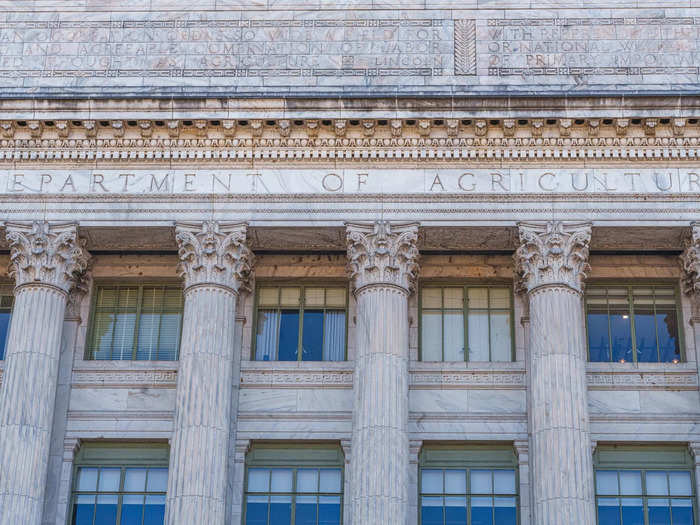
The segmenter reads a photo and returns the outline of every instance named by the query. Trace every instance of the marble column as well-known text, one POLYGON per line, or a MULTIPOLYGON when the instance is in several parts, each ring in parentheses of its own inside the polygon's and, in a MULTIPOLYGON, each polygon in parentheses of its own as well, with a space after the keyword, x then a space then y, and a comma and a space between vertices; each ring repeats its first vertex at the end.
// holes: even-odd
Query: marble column
POLYGON ((589 224, 567 224, 560 222, 519 224, 520 245, 515 255, 517 269, 522 286, 527 290, 529 302, 529 371, 528 407, 530 414, 530 454, 533 484, 531 488, 533 496, 532 522, 541 525, 594 525, 596 521, 594 510, 593 477, 586 380, 586 344, 582 292, 588 257, 591 229, 589 224))
POLYGON ((54 409, 56 397, 63 325, 68 294, 87 268, 89 256, 84 247, 85 242, 78 237, 76 224, 50 224, 45 221, 24 224, 6 223, 6 236, 10 245, 10 274, 16 281, 13 316, 7 347, 6 365, 0 395, 0 525, 40 525, 45 495, 54 409))
POLYGON ((682 272, 681 278, 683 291, 690 298, 692 310, 690 321, 693 327, 694 348, 696 349, 695 359, 697 364, 699 375, 700 373, 700 222, 693 222, 690 227, 690 233, 686 238, 684 242, 684 249, 680 257, 682 272))
POLYGON ((519 525, 531 525, 530 503, 529 443, 527 440, 517 440, 513 443, 517 455, 518 465, 519 489, 520 511, 520 518, 519 525))
POLYGON ((372 225, 349 224, 347 228, 348 264, 357 303, 357 350, 354 381, 354 402, 351 471, 352 494, 349 499, 354 524, 405 525, 409 506, 409 446, 407 430, 408 418, 408 365, 409 335, 407 301, 418 273, 417 224, 392 225, 386 222, 379 222, 372 225))
POLYGON ((166 519, 167 524, 205 523, 209 525, 224 525, 226 513, 225 509, 228 481, 228 453, 232 408, 234 369, 240 361, 235 355, 235 328, 237 295, 251 274, 253 256, 246 244, 246 226, 242 224, 226 224, 209 221, 202 223, 177 223, 176 238, 179 248, 179 272, 184 280, 184 310, 177 385, 173 435, 171 443, 166 519))

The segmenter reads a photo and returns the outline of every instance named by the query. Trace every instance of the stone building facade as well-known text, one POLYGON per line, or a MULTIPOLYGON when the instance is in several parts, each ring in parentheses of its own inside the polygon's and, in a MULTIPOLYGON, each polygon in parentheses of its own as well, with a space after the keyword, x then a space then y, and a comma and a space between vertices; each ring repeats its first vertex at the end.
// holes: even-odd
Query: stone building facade
POLYGON ((0 525, 300 524, 339 525, 686 525, 700 521, 700 7, 698 1, 513 2, 509 0, 409 0, 396 6, 374 1, 208 0, 189 4, 171 0, 0 2, 0 438, 0 525))

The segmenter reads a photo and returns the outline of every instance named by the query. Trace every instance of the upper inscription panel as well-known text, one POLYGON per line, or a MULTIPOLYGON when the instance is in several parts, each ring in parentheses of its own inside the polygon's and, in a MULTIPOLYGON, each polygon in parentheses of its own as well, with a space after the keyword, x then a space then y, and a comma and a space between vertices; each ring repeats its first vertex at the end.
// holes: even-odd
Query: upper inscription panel
POLYGON ((700 90, 700 9, 639 10, 426 10, 229 11, 41 12, 6 12, 0 15, 0 97, 27 96, 203 96, 366 95, 603 94, 666 92, 696 92, 700 90))

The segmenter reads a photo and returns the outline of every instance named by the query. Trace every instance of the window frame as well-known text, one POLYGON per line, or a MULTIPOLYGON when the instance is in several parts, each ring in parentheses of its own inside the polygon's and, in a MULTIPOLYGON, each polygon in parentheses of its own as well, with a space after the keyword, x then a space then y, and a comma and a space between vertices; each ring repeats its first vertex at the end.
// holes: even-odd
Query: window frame
MULTIPOLYGON (((514 497, 516 502, 516 524, 520 525, 521 519, 520 480, 519 464, 514 447, 510 444, 471 444, 459 443, 457 444, 425 444, 420 452, 418 464, 417 491, 417 525, 422 525, 422 482, 423 470, 440 469, 444 470, 455 469, 465 469, 466 475, 467 525, 470 520, 470 500, 472 496, 480 497, 483 495, 470 493, 470 470, 514 470, 516 493, 503 495, 494 493, 490 497, 514 497), (426 457, 432 453, 451 453, 456 458, 430 459, 426 457)), ((433 496, 447 496, 447 493, 438 494, 426 493, 428 497, 433 496)))
MULTIPOLYGON (((655 365, 672 364, 672 362, 660 361, 637 361, 637 348, 634 306, 632 290, 637 287, 668 288, 673 289, 674 294, 675 310, 678 327, 678 341, 680 353, 679 363, 687 363, 686 347, 685 343, 683 310, 679 284, 677 280, 641 279, 607 280, 602 279, 586 283, 583 295, 583 303, 585 323, 585 330, 587 363, 615 363, 626 364, 612 360, 612 347, 611 349, 611 361, 591 361, 589 335, 587 293, 589 288, 626 288, 630 318, 630 335, 632 343, 632 364, 655 365)), ((608 344, 611 344, 609 308, 609 304, 606 303, 608 310, 608 344)), ((659 354, 658 330, 655 325, 657 357, 659 354)), ((654 302, 654 311, 656 314, 656 303, 654 302)))
POLYGON ((99 360, 94 358, 94 341, 98 290, 102 287, 137 287, 138 291, 132 347, 132 354, 131 359, 124 359, 120 361, 161 362, 178 362, 181 348, 185 301, 184 294, 184 287, 182 281, 170 278, 152 279, 147 280, 108 278, 94 281, 91 290, 90 310, 85 349, 83 359, 87 361, 116 361, 116 359, 105 359, 99 360), (136 356, 138 349, 138 335, 143 298, 143 289, 149 287, 178 287, 182 294, 182 307, 180 311, 181 318, 178 334, 178 345, 176 360, 137 360, 136 356))
POLYGON ((0 341, 0 350, 3 350, 0 354, 0 362, 2 362, 6 359, 7 353, 7 344, 9 340, 10 333, 15 300, 14 291, 15 286, 12 283, 0 281, 0 298, 5 297, 12 297, 10 307, 3 307, 0 302, 0 313, 9 313, 10 315, 6 336, 4 341, 0 341))
POLYGON ((346 475, 344 454, 339 444, 329 443, 306 443, 301 442, 287 443, 257 442, 252 445, 245 458, 244 480, 243 487, 241 521, 242 525, 246 524, 247 499, 248 495, 274 495, 291 496, 293 502, 291 508, 292 525, 296 522, 296 496, 300 495, 333 496, 340 496, 340 525, 344 525, 345 487, 346 475), (300 493, 296 491, 297 479, 296 472, 300 469, 308 469, 336 468, 341 470, 341 493, 300 493), (249 471, 251 468, 272 469, 291 469, 294 473, 292 477, 292 493, 260 492, 248 492, 249 471), (314 453, 319 451, 333 451, 337 454, 334 460, 316 458, 314 453), (255 458, 257 452, 271 456, 267 458, 255 458))
POLYGON ((694 521, 698 521, 698 506, 696 476, 694 464, 687 447, 667 445, 642 445, 601 445, 597 447, 593 457, 593 484, 596 524, 599 525, 598 514, 598 501, 600 497, 607 497, 620 499, 624 497, 641 499, 645 523, 648 522, 648 501, 656 499, 691 499, 694 521), (647 495, 646 476, 647 471, 680 472, 689 472, 691 482, 691 496, 665 496, 647 495), (640 472, 642 492, 639 496, 612 495, 608 496, 598 494, 597 483, 597 473, 599 471, 613 471, 618 472, 631 471, 640 472), (618 456, 615 460, 601 459, 601 454, 614 453, 618 456), (683 456, 683 461, 677 461, 678 456, 683 456), (626 457, 637 458, 624 461, 626 457))
MULTIPOLYGON (((491 360, 491 328, 489 315, 489 361, 469 361, 468 332, 469 313, 468 302, 468 288, 508 288, 510 304, 508 310, 510 317, 510 361, 500 361, 504 362, 514 362, 516 358, 515 333, 515 295, 513 289, 513 282, 508 280, 490 280, 486 282, 472 279, 453 281, 428 280, 419 282, 418 293, 418 361, 423 362, 458 363, 466 362, 477 363, 499 363, 491 360), (441 344, 442 361, 423 361, 423 292, 425 288, 463 288, 463 304, 462 308, 463 322, 464 361, 444 361, 444 347, 444 305, 440 307, 443 331, 443 336, 441 344)), ((493 309, 493 311, 504 311, 507 309, 493 309)), ((485 310, 490 314, 492 310, 490 307, 485 310)), ((438 309, 429 309, 429 311, 438 311, 438 309)), ((475 307, 473 310, 484 310, 475 307)))
POLYGON ((88 442, 82 444, 73 462, 69 504, 68 525, 74 525, 73 514, 77 496, 85 494, 97 494, 116 495, 118 498, 116 524, 120 523, 124 495, 138 494, 164 495, 167 503, 167 485, 166 492, 138 492, 124 493, 125 472, 127 468, 168 469, 168 477, 170 476, 169 467, 169 458, 170 450, 168 444, 156 443, 144 443, 88 442), (101 493, 97 491, 77 492, 78 473, 81 468, 121 468, 119 491, 101 493), (140 452, 141 457, 132 457, 140 452), (93 453, 97 454, 97 457, 89 457, 93 453))
MULTIPOLYGON (((304 281, 300 283, 287 280, 282 281, 268 280, 264 280, 255 282, 255 289, 250 360, 260 364, 267 361, 259 361, 255 359, 257 348, 257 332, 260 304, 260 289, 267 287, 280 289, 287 287, 300 289, 298 340, 297 344, 297 361, 281 361, 277 359, 267 362, 272 363, 287 363, 302 362, 319 363, 348 362, 348 340, 349 318, 350 289, 349 282, 345 280, 339 281, 328 280, 320 281, 304 281), (306 361, 302 360, 303 329, 305 298, 305 288, 345 288, 345 305, 343 310, 345 314, 345 331, 343 361, 306 361)), ((329 308, 323 307, 324 317, 326 311, 342 311, 338 308, 329 308)), ((275 311, 281 311, 282 305, 275 306, 275 311)), ((325 330, 322 341, 325 342, 325 330)), ((320 308, 309 308, 317 310, 320 308)))

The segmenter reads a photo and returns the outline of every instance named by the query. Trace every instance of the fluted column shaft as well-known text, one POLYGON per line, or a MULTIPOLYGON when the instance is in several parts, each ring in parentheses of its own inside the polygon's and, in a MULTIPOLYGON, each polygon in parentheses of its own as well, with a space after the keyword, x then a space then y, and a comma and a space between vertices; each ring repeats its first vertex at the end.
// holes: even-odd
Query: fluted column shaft
POLYGON ((354 405, 350 483, 351 491, 349 498, 353 523, 358 524, 406 525, 409 504, 408 375, 409 336, 408 317, 408 298, 418 271, 417 225, 393 225, 383 221, 371 225, 348 225, 348 265, 354 285, 357 304, 357 348, 354 381, 354 405))
POLYGON ((352 505, 354 522, 358 524, 405 524, 408 504, 408 347, 407 290, 393 286, 374 285, 366 287, 357 294, 357 323, 358 345, 355 368, 352 470, 351 477, 353 484, 352 505))
POLYGON ((531 432, 536 523, 540 525, 575 525, 594 524, 592 483, 593 475, 589 428, 585 363, 585 337, 581 295, 567 286, 542 286, 530 293, 530 378, 529 407, 532 414, 531 432))
POLYGON ((586 345, 582 293, 586 273, 591 231, 590 224, 550 223, 520 224, 520 245, 515 256, 521 283, 527 290, 529 302, 529 368, 528 397, 530 444, 529 448, 532 472, 532 521, 538 525, 595 525, 592 457, 590 439, 586 375, 586 345))
POLYGON ((200 523, 211 525, 224 525, 226 517, 226 498, 228 487, 228 453, 231 428, 235 428, 235 421, 231 421, 232 412, 232 384, 234 376, 235 346, 236 303, 239 290, 250 271, 252 256, 245 245, 245 225, 222 225, 214 221, 197 224, 179 224, 176 230, 180 259, 179 271, 185 281, 183 321, 173 434, 171 445, 166 520, 169 525, 200 523))
POLYGON ((0 475, 0 525, 39 524, 42 517, 54 407, 57 385, 61 338, 67 293, 55 287, 38 285, 25 285, 16 290, 11 329, 8 339, 6 365, 0 396, 0 460, 3 469, 0 475))
POLYGON ((224 524, 229 426, 231 403, 231 391, 236 303, 236 295, 232 290, 217 286, 202 285, 190 288, 185 293, 185 299, 179 371, 177 384, 175 426, 172 439, 170 457, 171 471, 168 491, 169 523, 203 523, 224 524))

